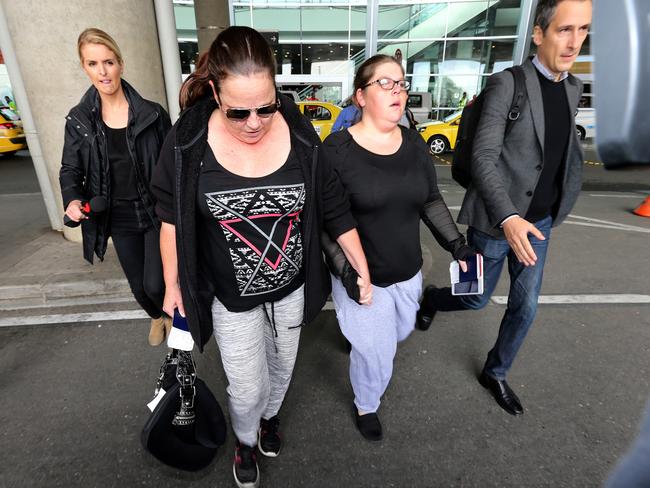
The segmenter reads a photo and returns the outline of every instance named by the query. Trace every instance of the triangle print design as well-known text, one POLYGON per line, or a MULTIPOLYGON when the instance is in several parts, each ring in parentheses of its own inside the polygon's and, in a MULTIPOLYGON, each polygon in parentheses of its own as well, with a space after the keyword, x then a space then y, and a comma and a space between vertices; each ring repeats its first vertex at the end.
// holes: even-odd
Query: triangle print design
POLYGON ((213 216, 217 219, 225 236, 235 273, 236 282, 241 296, 252 296, 271 292, 288 285, 298 273, 302 264, 302 241, 299 223, 305 200, 304 184, 259 187, 210 193, 205 194, 208 207, 213 216))

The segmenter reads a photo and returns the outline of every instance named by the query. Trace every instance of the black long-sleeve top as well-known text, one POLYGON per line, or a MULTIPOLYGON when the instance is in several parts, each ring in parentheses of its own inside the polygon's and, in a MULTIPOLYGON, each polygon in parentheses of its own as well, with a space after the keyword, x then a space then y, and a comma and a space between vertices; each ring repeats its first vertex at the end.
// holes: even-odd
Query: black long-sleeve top
POLYGON ((374 154, 356 143, 347 130, 331 134, 324 143, 325 155, 339 175, 350 199, 352 213, 357 222, 362 245, 368 262, 372 283, 378 286, 385 286, 406 280, 414 276, 422 266, 419 224, 421 217, 432 230, 437 240, 449 251, 451 243, 462 237, 458 231, 438 189, 435 168, 425 143, 417 132, 402 128, 402 143, 396 153, 389 155, 374 154))

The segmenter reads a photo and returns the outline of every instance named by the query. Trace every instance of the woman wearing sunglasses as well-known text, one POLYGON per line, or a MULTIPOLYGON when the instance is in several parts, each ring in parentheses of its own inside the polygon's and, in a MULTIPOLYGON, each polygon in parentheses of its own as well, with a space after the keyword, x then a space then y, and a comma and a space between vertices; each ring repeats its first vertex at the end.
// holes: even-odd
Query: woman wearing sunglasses
POLYGON ((158 214, 162 220, 161 242, 166 288, 164 309, 170 313, 176 308, 187 318, 194 340, 201 350, 214 333, 228 381, 229 411, 237 440, 233 470, 238 487, 258 487, 260 479, 255 450, 270 458, 278 455, 281 448, 278 413, 289 385, 295 363, 301 326, 311 321, 322 308, 330 290, 330 281, 322 256, 320 240, 323 229, 338 242, 359 275, 359 302, 370 303, 371 295, 367 265, 343 189, 334 172, 319 157, 319 140, 311 125, 290 99, 277 93, 274 81, 276 67, 272 51, 258 32, 248 27, 230 27, 219 34, 181 89, 180 100, 183 111, 165 143, 154 180, 158 214))
POLYGON ((463 260, 474 254, 457 228, 437 188, 436 173, 425 143, 417 132, 398 125, 405 108, 409 83, 404 78, 403 68, 394 58, 384 55, 376 55, 365 61, 358 70, 354 82, 354 101, 362 112, 361 120, 350 128, 331 134, 324 143, 325 158, 331 162, 347 191, 372 278, 373 300, 371 305, 361 307, 348 297, 340 279, 332 278, 333 297, 340 328, 352 347, 350 354, 350 377, 355 397, 353 407, 357 428, 367 440, 382 440, 382 427, 377 414, 381 398, 391 378, 397 343, 407 338, 414 327, 422 285, 421 267, 422 261, 419 226, 420 218, 430 228, 439 243, 457 259, 463 260))
POLYGON ((154 346, 162 343, 171 325, 171 319, 162 313, 164 286, 159 244, 159 222, 154 210, 154 202, 149 185, 161 146, 171 125, 167 112, 157 103, 143 99, 135 89, 122 78, 124 63, 120 49, 112 37, 100 29, 90 28, 83 31, 78 38, 78 52, 81 65, 92 84, 80 101, 66 116, 65 138, 60 176, 60 182, 66 216, 74 222, 81 222, 84 258, 92 264, 94 255, 103 260, 109 237, 113 240, 115 250, 136 301, 151 318, 149 343, 154 346), (107 209, 101 213, 88 215, 84 210, 83 202, 102 196, 108 201, 107 209))

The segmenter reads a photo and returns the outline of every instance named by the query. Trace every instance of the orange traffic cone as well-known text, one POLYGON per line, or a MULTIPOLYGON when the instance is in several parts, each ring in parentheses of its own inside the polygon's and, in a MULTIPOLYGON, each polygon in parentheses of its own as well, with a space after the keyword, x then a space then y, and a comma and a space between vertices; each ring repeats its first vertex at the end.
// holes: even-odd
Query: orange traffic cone
POLYGON ((650 196, 648 196, 633 212, 634 214, 645 217, 650 217, 650 196))

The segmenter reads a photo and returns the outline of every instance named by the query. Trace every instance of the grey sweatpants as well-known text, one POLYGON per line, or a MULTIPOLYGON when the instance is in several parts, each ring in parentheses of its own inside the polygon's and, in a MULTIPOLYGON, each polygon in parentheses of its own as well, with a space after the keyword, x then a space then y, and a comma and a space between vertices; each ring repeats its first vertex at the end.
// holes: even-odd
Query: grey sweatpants
POLYGON ((229 410, 233 429, 238 440, 245 445, 252 446, 257 445, 257 432, 261 417, 268 419, 276 415, 279 411, 290 383, 298 349, 301 323, 303 319, 304 287, 300 288, 281 300, 273 303, 266 303, 246 312, 230 312, 215 298, 212 305, 214 333, 220 352, 223 366, 228 380, 229 410))
POLYGON ((410 279, 384 288, 373 285, 372 305, 360 305, 349 298, 340 280, 332 276, 332 295, 340 328, 352 346, 350 357, 350 378, 355 397, 354 403, 361 412, 376 412, 379 406, 381 398, 387 387, 392 376, 393 362, 397 347, 397 343, 407 338, 414 328, 416 312, 419 308, 418 300, 422 289, 422 278, 420 271, 410 279))

